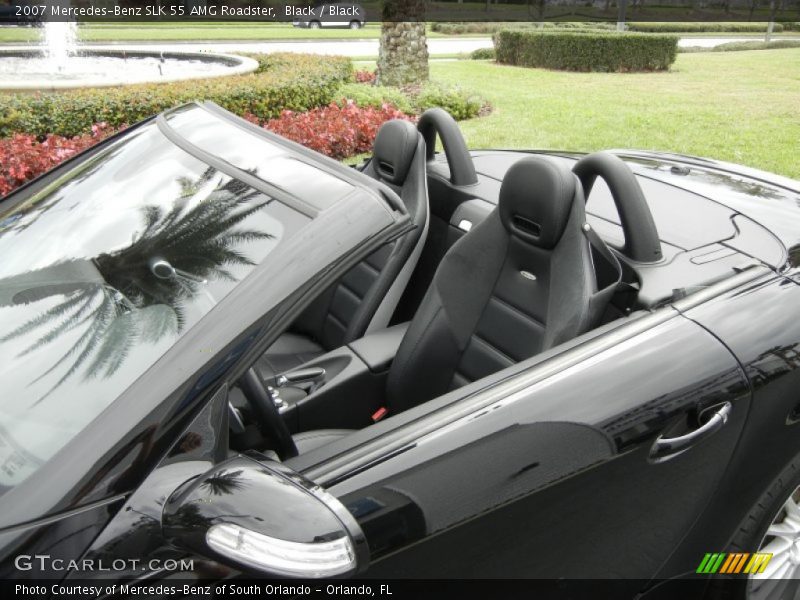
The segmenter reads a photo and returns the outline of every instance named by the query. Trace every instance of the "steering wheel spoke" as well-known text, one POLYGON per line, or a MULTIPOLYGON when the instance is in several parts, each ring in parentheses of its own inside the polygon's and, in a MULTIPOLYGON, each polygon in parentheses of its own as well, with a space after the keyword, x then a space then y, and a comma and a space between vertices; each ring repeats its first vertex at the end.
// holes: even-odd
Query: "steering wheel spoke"
POLYGON ((240 380, 240 387, 252 409, 262 435, 274 442, 276 446, 275 450, 281 459, 285 460, 298 455, 298 451, 290 432, 271 395, 266 384, 254 368, 250 368, 240 380))

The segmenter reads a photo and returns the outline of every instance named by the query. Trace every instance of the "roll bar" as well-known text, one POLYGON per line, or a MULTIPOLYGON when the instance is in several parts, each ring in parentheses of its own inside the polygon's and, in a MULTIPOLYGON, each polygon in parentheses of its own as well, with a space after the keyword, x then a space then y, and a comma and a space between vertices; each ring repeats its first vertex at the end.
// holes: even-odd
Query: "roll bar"
POLYGON ((620 218, 625 240, 623 253, 633 260, 646 263, 658 262, 663 258, 662 251, 655 223, 643 193, 631 169, 617 156, 607 152, 596 152, 580 159, 573 167, 573 171, 581 181, 587 200, 597 177, 601 177, 609 187, 620 218))

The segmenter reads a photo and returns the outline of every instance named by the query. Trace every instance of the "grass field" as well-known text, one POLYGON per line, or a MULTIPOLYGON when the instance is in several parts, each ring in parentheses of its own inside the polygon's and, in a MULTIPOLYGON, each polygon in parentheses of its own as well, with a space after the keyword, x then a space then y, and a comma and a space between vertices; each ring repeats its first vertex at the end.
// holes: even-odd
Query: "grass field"
MULTIPOLYGON (((262 41, 352 39, 377 39, 380 34, 380 23, 370 23, 360 30, 338 29, 328 29, 312 30, 294 27, 289 23, 254 23, 238 22, 221 24, 199 22, 177 26, 173 23, 154 23, 85 24, 79 28, 79 40, 87 42, 141 41, 262 41)), ((36 42, 40 39, 41 29, 29 27, 0 27, 0 43, 25 43, 36 42)), ((442 37, 442 35, 429 30, 429 37, 442 37)), ((469 37, 482 37, 477 34, 469 37)))
MULTIPOLYGON (((171 22, 150 22, 146 23, 92 23, 82 25, 79 30, 80 41, 89 42, 181 41, 265 41, 355 39, 377 39, 380 34, 380 23, 369 23, 362 30, 336 29, 311 30, 293 27, 290 23, 267 23, 233 22, 225 23, 203 22, 184 23, 179 25, 171 22)), ((0 43, 34 43, 40 41, 41 29, 31 27, 0 27, 0 43)), ((678 34, 682 37, 730 37, 746 39, 763 39, 764 34, 741 33, 692 33, 678 34)), ((799 37, 798 31, 772 34, 774 38, 787 37, 799 37)), ((428 37, 459 37, 434 32, 428 27, 428 37)), ((462 37, 489 37, 489 34, 469 33, 462 37)))
MULTIPOLYGON (((432 79, 472 89, 493 103, 494 111, 490 116, 461 123, 470 148, 542 148, 589 151, 606 148, 634 148, 672 151, 733 161, 800 179, 800 49, 680 54, 670 72, 629 74, 573 73, 503 66, 481 61, 431 61, 432 79)), ((289 25, 262 25, 256 28, 300 33, 289 25)), ((140 28, 121 24, 106 28, 126 35, 140 28)), ((252 26, 241 25, 229 28, 248 32, 252 26)), ((200 27, 208 40, 213 27, 200 27)), ((157 24, 150 31, 175 29, 157 24)), ((377 24, 359 33, 379 30, 377 24)), ((329 34, 352 33, 323 31, 314 33, 329 34)), ((361 62, 359 68, 375 65, 361 62)))
POLYGON ((470 148, 541 148, 589 151, 606 148, 632 148, 665 150, 732 161, 800 179, 800 49, 719 53, 679 54, 671 72, 630 74, 572 73, 504 66, 486 62, 464 61, 431 64, 432 78, 478 91, 495 106, 493 115, 460 123, 470 148))

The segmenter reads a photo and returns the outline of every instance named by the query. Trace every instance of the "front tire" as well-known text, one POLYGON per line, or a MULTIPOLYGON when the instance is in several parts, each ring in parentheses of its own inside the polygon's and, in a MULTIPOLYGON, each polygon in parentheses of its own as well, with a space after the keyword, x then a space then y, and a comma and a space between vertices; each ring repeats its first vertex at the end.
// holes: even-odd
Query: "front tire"
POLYGON ((353 30, 357 30, 361 28, 361 23, 358 21, 351 21, 349 25, 349 28, 353 30))
POLYGON ((309 28, 312 29, 319 29, 322 27, 321 26, 320 22, 316 21, 312 21, 311 23, 310 21, 309 28))

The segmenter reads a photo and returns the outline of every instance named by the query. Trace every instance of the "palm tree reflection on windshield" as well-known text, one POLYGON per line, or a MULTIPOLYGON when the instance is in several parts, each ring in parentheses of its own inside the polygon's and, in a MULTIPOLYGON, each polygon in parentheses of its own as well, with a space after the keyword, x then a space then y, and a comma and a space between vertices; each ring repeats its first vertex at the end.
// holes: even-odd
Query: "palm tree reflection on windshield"
POLYGON ((129 246, 115 252, 100 254, 91 261, 104 281, 82 283, 67 292, 55 285, 45 296, 63 294, 63 300, 0 338, 0 342, 9 341, 50 324, 50 329, 18 355, 25 356, 81 326, 86 329, 57 361, 35 380, 41 380, 65 364, 72 363, 40 401, 84 367, 84 378, 108 377, 117 372, 135 343, 153 343, 167 335, 180 333, 184 326, 184 302, 195 298, 209 279, 237 281, 230 267, 255 264, 240 250, 247 243, 275 237, 265 231, 238 226, 268 203, 258 192, 233 179, 220 183, 204 199, 193 201, 217 172, 209 168, 198 180, 180 179, 182 193, 170 210, 152 204, 142 208, 144 229, 129 246))

